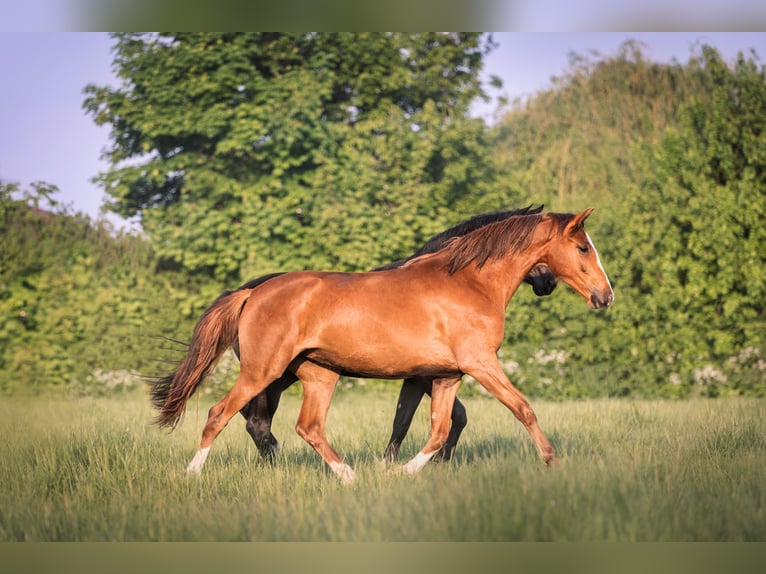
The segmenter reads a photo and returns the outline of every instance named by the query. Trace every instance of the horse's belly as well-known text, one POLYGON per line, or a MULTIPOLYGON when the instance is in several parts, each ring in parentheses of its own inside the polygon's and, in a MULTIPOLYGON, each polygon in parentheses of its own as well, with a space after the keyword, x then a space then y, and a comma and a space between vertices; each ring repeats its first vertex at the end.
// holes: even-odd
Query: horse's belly
POLYGON ((342 345, 335 345, 330 348, 318 348, 307 351, 304 355, 307 359, 346 375, 371 378, 405 378, 417 375, 438 377, 456 374, 458 370, 453 354, 446 349, 434 348, 404 348, 400 345, 388 345, 384 342, 372 345, 356 344, 352 347, 347 348, 342 345))

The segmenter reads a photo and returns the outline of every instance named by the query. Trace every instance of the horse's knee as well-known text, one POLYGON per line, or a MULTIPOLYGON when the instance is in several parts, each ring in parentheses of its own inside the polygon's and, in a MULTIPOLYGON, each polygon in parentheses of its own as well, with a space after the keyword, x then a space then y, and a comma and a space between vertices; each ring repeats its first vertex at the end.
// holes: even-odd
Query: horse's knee
POLYGON ((296 425, 295 429, 297 434, 311 446, 315 446, 319 441, 320 432, 318 426, 315 424, 309 424, 299 421, 296 425))

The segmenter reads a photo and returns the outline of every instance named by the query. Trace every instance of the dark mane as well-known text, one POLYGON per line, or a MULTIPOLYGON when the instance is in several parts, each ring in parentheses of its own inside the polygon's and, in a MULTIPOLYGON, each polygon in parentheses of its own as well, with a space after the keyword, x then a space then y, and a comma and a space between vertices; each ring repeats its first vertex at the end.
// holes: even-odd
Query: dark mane
MULTIPOLYGON (((532 233, 544 216, 538 212, 530 214, 513 216, 495 223, 480 228, 462 237, 453 239, 448 248, 450 252, 448 266, 448 272, 452 274, 468 266, 471 262, 475 261, 478 268, 482 267, 488 260, 498 258, 508 253, 514 253, 524 250, 529 244, 532 233)), ((560 233, 574 215, 568 214, 549 213, 545 215, 551 218, 556 224, 556 231, 560 233)))
POLYGON ((462 237, 476 230, 491 224, 499 222, 518 215, 533 215, 541 213, 544 206, 534 207, 530 205, 524 208, 492 212, 474 216, 442 232, 428 240, 423 246, 410 256, 374 269, 373 271, 393 269, 403 266, 407 262, 420 256, 436 252, 442 249, 452 240, 458 237, 462 237))

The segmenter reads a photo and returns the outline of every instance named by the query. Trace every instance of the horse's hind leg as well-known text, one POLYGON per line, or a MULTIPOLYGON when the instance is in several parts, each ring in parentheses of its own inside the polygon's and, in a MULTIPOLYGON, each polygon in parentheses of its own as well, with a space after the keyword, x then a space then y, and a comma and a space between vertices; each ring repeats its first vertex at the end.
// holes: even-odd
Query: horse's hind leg
POLYGON ((414 474, 420 471, 445 443, 449 432, 451 414, 454 401, 460 385, 460 376, 439 379, 434 379, 432 389, 431 412, 431 433, 426 444, 420 452, 403 467, 404 471, 409 474, 414 474))
MULTIPOLYGON (((271 434, 271 426, 272 418, 269 414, 267 393, 263 391, 247 403, 240 411, 241 415, 246 419, 246 430, 253 440, 261 456, 271 461, 278 450, 278 442, 275 437, 271 434)), ((230 345, 238 360, 240 360, 240 353, 239 340, 237 339, 230 345)))
POLYGON ((266 392, 264 391, 256 396, 243 407, 240 412, 246 420, 246 429, 256 446, 261 456, 272 461, 273 455, 271 445, 273 436, 270 431, 271 427, 271 420, 268 415, 267 400, 266 392))
POLYGON ((298 379, 291 372, 286 372, 280 378, 273 382, 262 392, 248 403, 240 412, 247 419, 246 429, 256 445, 260 454, 269 461, 273 461, 280 448, 279 443, 276 438, 271 432, 273 417, 278 406, 283 391, 298 379))
POLYGON ((343 462, 339 455, 328 442, 325 431, 326 419, 330 404, 339 375, 336 373, 309 362, 305 361, 298 365, 295 371, 302 383, 304 391, 303 400, 295 430, 325 461, 344 484, 351 484, 355 479, 355 475, 351 467, 343 462))
POLYGON ((212 444, 215 439, 236 413, 240 411, 249 401, 266 387, 267 383, 263 382, 253 384, 241 371, 235 384, 223 399, 209 410, 207 422, 203 431, 199 449, 187 468, 187 473, 198 474, 201 470, 205 462, 212 444))
POLYGON ((402 388, 399 395, 395 417, 393 423, 392 435, 384 453, 384 459, 388 462, 393 462, 397 457, 399 449, 409 429, 415 413, 427 388, 429 393, 433 380, 429 377, 416 377, 403 380, 402 388))
MULTIPOLYGON (((299 379, 292 373, 286 371, 281 377, 267 387, 266 391, 269 428, 270 428, 276 411, 280 402, 282 393, 299 379)), ((270 444, 271 450, 274 455, 278 454, 280 447, 279 443, 274 435, 270 433, 270 444)))

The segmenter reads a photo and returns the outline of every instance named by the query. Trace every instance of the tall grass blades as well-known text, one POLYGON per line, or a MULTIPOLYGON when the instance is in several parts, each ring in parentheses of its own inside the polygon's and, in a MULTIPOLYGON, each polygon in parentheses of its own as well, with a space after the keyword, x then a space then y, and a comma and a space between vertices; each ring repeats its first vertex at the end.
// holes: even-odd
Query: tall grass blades
MULTIPOLYGON (((525 430, 501 404, 484 397, 466 397, 469 425, 451 463, 429 466, 412 478, 381 462, 395 405, 395 394, 384 392, 339 393, 327 420, 330 440, 358 473, 357 483, 344 488, 314 452, 292 431, 301 399, 294 394, 285 395, 273 428, 283 447, 274 465, 262 461, 237 417, 220 436, 200 477, 188 477, 183 470, 196 449, 209 404, 193 398, 185 419, 173 434, 154 428, 146 396, 70 400, 0 398, 0 429, 5 439, 0 446, 0 541, 569 541, 766 541, 766 403, 757 399, 698 400, 683 402, 602 400, 535 404, 540 421, 561 455, 561 467, 549 470, 542 465, 525 430)), ((421 409, 401 452, 402 463, 419 450, 427 436, 428 409, 421 409)))

